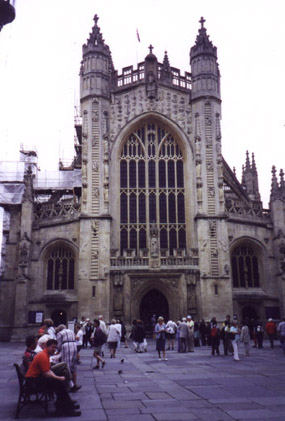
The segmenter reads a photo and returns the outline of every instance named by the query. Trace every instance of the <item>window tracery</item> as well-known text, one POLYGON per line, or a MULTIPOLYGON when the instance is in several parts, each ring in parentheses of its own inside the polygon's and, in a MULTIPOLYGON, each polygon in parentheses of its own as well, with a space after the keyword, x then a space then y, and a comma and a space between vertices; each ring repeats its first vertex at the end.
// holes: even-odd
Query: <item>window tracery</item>
POLYGON ((148 122, 141 125, 128 136, 122 148, 120 159, 120 242, 121 253, 126 249, 131 248, 137 250, 147 248, 150 235, 150 224, 158 226, 160 248, 168 249, 171 255, 174 248, 186 248, 185 196, 184 186, 183 159, 181 150, 174 136, 167 130, 154 122, 148 122))
POLYGON ((241 245, 234 249, 231 255, 232 272, 233 286, 235 288, 253 288, 260 287, 260 281, 258 259, 257 255, 253 247, 246 245, 241 245))
POLYGON ((47 290, 57 290, 74 289, 75 279, 75 257, 72 249, 65 245, 61 244, 53 247, 49 249, 46 259, 46 286, 47 290))

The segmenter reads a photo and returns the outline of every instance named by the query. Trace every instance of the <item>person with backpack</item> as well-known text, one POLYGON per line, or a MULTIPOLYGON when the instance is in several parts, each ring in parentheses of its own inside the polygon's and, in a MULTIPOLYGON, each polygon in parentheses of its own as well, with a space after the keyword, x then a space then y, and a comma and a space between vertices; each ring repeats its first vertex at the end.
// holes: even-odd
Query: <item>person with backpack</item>
POLYGON ((210 333, 211 337, 212 355, 216 355, 214 354, 220 355, 219 349, 220 341, 220 331, 215 317, 214 317, 211 322, 211 331, 210 333))
POLYGON ((97 359, 97 364, 92 368, 95 369, 99 369, 100 367, 100 361, 102 365, 103 369, 106 363, 105 361, 101 356, 101 352, 103 344, 106 342, 107 338, 106 332, 105 334, 100 327, 100 321, 96 319, 95 318, 94 322, 93 341, 94 348, 93 357, 97 359))

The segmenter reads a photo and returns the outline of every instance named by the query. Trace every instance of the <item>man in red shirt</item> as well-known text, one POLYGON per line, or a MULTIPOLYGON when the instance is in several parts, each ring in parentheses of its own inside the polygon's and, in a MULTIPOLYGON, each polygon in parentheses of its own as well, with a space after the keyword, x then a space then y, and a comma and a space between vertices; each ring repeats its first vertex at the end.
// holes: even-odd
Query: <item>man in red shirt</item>
POLYGON ((46 348, 33 359, 25 376, 26 378, 28 387, 34 390, 47 390, 56 393, 57 397, 56 405, 56 416, 80 416, 82 412, 74 410, 80 406, 75 406, 68 393, 64 385, 65 377, 63 376, 57 376, 50 368, 50 362, 49 357, 55 353, 57 346, 57 341, 53 339, 47 340, 46 348))
POLYGON ((267 323, 266 324, 265 329, 270 341, 271 347, 272 349, 274 346, 274 340, 276 333, 276 327, 275 323, 274 323, 272 318, 269 318, 267 323))

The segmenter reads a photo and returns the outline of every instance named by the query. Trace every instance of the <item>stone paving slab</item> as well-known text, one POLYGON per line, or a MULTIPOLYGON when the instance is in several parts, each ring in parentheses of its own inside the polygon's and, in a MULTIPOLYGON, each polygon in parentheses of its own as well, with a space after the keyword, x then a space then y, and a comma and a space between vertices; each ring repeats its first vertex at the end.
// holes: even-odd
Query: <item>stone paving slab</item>
POLYGON ((199 420, 195 414, 189 413, 185 412, 187 413, 180 413, 176 414, 172 413, 167 414, 163 413, 157 413, 159 414, 154 413, 153 415, 156 421, 178 421, 199 420))
POLYGON ((258 419, 265 418, 272 419, 278 417, 280 417, 280 414, 274 412, 268 409, 251 409, 249 410, 228 410, 227 413, 234 419, 240 420, 241 419, 246 420, 244 419, 260 418, 258 419))
MULTIPOLYGON (((194 353, 179 354, 174 351, 167 353, 168 362, 158 362, 154 341, 149 340, 148 353, 135 354, 131 348, 122 348, 117 351, 117 358, 113 360, 109 358, 109 352, 105 350, 106 365, 104 369, 93 370, 92 349, 82 349, 81 354, 81 363, 78 367, 78 381, 82 386, 79 392, 72 395, 81 403, 82 421, 183 421, 187 420, 208 421, 236 420, 241 421, 285 421, 285 359, 279 347, 271 350, 267 341, 263 350, 251 349, 251 356, 246 358, 241 354, 239 363, 233 362, 232 357, 211 357, 211 350, 207 347, 196 348, 194 353), (120 362, 124 357, 124 363, 120 362)), ((18 384, 13 363, 19 361, 24 349, 24 344, 14 343, 0 344, 0 394, 1 398, 0 419, 7 420, 14 419, 18 394, 18 384)), ((29 406, 23 409, 19 416, 27 421, 44 419, 44 412, 41 408, 29 406)), ((66 416, 62 421, 71 419, 66 416)))

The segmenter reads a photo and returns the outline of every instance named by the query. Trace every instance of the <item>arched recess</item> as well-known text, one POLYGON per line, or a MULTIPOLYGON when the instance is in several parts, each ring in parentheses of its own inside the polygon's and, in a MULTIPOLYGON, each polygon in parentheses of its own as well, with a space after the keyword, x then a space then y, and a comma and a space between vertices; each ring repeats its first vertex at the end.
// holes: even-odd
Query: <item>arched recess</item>
POLYGON ((77 269, 78 253, 75 247, 69 242, 59 238, 58 240, 50 242, 43 250, 41 255, 43 279, 43 291, 54 291, 75 290, 77 282, 77 269))
MULTIPOLYGON (((111 153, 110 168, 110 212, 112 216, 112 225, 111 248, 120 250, 129 248, 142 249, 149 248, 150 235, 149 230, 149 224, 159 222, 161 230, 165 219, 167 225, 160 238, 161 248, 169 248, 172 255, 172 248, 184 248, 183 243, 189 249, 195 240, 194 220, 195 208, 195 202, 194 198, 196 194, 195 186, 193 146, 180 128, 173 122, 157 113, 147 113, 135 119, 122 130, 116 139, 111 153), (144 145, 140 128, 154 126, 155 139, 159 138, 158 131, 168 133, 173 139, 182 158, 175 156, 172 163, 169 144, 166 149, 157 143, 155 153, 152 149, 152 145, 144 145), (134 185, 126 185, 126 192, 122 183, 124 172, 128 176, 135 175, 137 180, 132 176, 128 182, 134 181, 134 185), (179 158, 183 168, 183 187, 177 174, 177 163, 179 158), (132 153, 129 146, 126 151, 127 155, 124 164, 122 157, 126 143, 134 142, 132 153), (133 228, 131 224, 136 214, 137 220, 137 226, 141 222, 142 226, 133 228), (165 163, 160 157, 161 165, 157 157, 165 154, 165 163), (144 193, 142 189, 146 189, 147 203, 144 203, 144 193), (145 174, 145 186, 140 178, 141 174, 145 174), (126 230, 122 233, 122 223, 127 223, 126 230), (174 174, 175 181, 172 186, 171 174, 174 174), (171 214, 170 209, 175 208, 176 215, 171 214), (152 173, 156 183, 152 185, 152 173), (163 183, 163 177, 167 181, 165 187, 163 183), (138 198, 138 191, 141 187, 141 194, 138 198), (165 208, 165 214, 158 210, 165 208), (123 240, 125 247, 119 246, 123 240), (174 220, 176 227, 170 225, 174 220), (163 189, 167 190, 165 196, 163 189), (152 154, 158 154, 155 158, 152 154), (122 211, 128 209, 127 213, 122 211), (136 150, 132 157, 133 150, 136 150), (173 195, 170 189, 173 188, 173 195)), ((170 139, 166 139, 163 143, 167 143, 170 139)))
POLYGON ((55 326, 59 326, 61 324, 67 325, 67 316, 65 311, 61 309, 55 309, 57 310, 53 310, 51 314, 51 318, 53 321, 55 326))
POLYGON ((260 318, 258 311, 256 308, 256 306, 251 305, 247 305, 242 308, 242 320, 246 322, 250 322, 252 320, 256 320, 259 318, 260 318))
POLYGON ((264 257, 265 251, 263 246, 261 243, 250 237, 243 237, 236 240, 231 247, 230 251, 231 269, 232 282, 233 288, 261 288, 264 283, 264 257))
POLYGON ((167 299, 161 291, 157 289, 153 288, 153 289, 149 290, 146 294, 142 299, 140 305, 140 319, 144 322, 144 326, 147 331, 151 331, 152 324, 151 319, 154 314, 156 319, 160 316, 164 317, 165 322, 169 319, 169 308, 167 299))
MULTIPOLYGON (((130 320, 137 319, 141 318, 140 310, 141 304, 145 296, 151 291, 156 290, 160 292, 165 298, 167 302, 168 306, 168 315, 172 320, 178 320, 180 313, 179 290, 178 286, 179 282, 179 278, 167 278, 163 277, 157 278, 151 277, 148 279, 144 278, 140 285, 135 291, 132 295, 130 302, 130 320)), ((138 279, 131 280, 131 285, 135 281, 138 279)), ((157 313, 156 316, 160 316, 157 313)))

